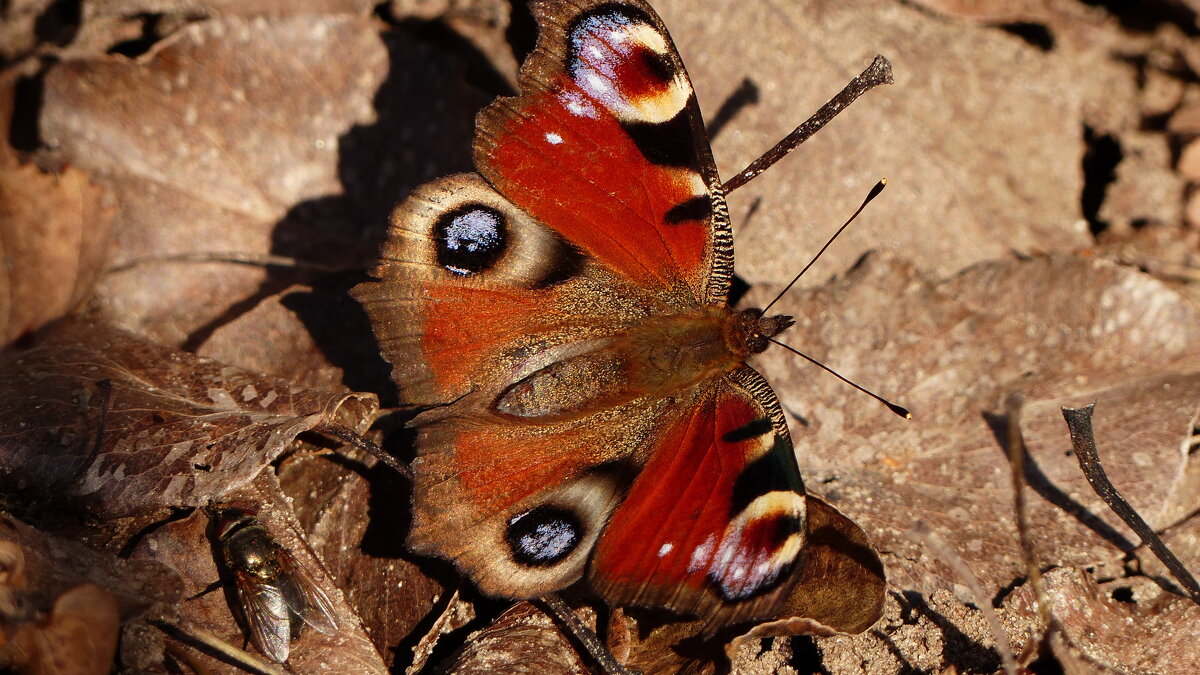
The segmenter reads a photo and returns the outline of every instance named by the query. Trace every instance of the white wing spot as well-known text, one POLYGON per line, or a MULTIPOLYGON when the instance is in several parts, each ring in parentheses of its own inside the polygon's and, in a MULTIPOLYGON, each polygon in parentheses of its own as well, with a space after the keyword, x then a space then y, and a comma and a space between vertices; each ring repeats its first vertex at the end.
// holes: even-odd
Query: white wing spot
POLYGON ((674 547, 673 543, 668 542, 663 544, 658 551, 657 557, 661 558, 667 555, 674 547))
POLYGON ((693 573, 701 569, 702 566, 708 563, 712 550, 716 542, 716 533, 710 535, 703 543, 694 549, 689 561, 688 572, 693 573))
POLYGON ((446 231, 446 247, 452 250, 464 249, 471 252, 496 245, 500 240, 499 230, 500 220, 490 212, 482 210, 473 210, 454 218, 446 231))
POLYGON ((545 138, 551 145, 557 145, 563 143, 563 138, 559 134, 552 132, 548 132, 545 134, 545 138))
POLYGON ((605 77, 594 71, 589 71, 585 73, 584 78, 586 82, 584 88, 595 97, 600 99, 607 104, 612 91, 612 85, 605 77))

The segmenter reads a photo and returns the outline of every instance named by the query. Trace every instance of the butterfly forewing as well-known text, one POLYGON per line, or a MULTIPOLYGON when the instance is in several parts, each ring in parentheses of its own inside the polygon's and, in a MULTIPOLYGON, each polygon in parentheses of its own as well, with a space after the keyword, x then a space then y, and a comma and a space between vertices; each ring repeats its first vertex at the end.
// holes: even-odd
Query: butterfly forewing
POLYGON ((642 285, 670 292, 681 302, 722 304, 732 272, 732 248, 727 211, 691 84, 667 32, 651 9, 641 2, 535 2, 532 7, 539 24, 538 46, 522 66, 519 97, 499 99, 479 114, 474 156, 478 170, 498 191, 594 259, 642 285))

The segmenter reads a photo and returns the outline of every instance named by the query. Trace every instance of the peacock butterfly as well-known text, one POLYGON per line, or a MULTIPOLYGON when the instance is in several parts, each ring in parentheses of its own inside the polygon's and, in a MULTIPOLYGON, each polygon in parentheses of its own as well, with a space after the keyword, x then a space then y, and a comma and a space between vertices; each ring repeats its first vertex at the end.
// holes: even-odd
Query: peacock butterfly
MULTIPOLYGON (((418 455, 413 463, 413 520, 407 544, 416 552, 450 560, 486 594, 510 598, 535 598, 585 579, 609 605, 662 608, 703 619, 707 630, 776 617, 807 573, 813 522, 841 519, 864 542, 856 525, 806 493, 779 401, 763 377, 745 362, 791 324, 790 317, 728 307, 734 257, 728 208, 689 78, 661 19, 641 0, 535 0, 530 4, 540 32, 535 48, 520 70, 518 96, 498 99, 478 113, 474 146, 475 173, 449 176, 422 186, 395 210, 374 278, 356 289, 404 401, 422 409, 413 419, 418 455)), ((860 545, 853 563, 875 571, 871 612, 883 601, 882 569, 873 549, 860 545)), ((837 629, 862 631, 874 621, 857 619, 837 629)), ((840 601, 830 587, 826 604, 840 601)))

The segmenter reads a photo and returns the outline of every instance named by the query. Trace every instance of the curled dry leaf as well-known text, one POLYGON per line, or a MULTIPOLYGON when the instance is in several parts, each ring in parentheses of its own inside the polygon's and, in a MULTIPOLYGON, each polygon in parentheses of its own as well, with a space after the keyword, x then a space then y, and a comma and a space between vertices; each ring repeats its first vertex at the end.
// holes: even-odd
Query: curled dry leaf
POLYGON ((63 593, 55 602, 49 614, 44 620, 25 623, 0 651, 0 663, 12 668, 21 675, 105 675, 111 671, 120 627, 120 616, 116 599, 104 589, 93 584, 82 584, 63 593))
POLYGON ((586 671, 588 667, 574 647, 562 634, 553 620, 528 601, 513 606, 498 617, 491 625, 469 637, 466 645, 453 659, 447 670, 458 675, 484 675, 497 672, 555 675, 571 675, 586 671))
POLYGON ((808 532, 803 557, 804 573, 780 614, 781 620, 756 625, 730 644, 734 651, 744 642, 763 637, 794 635, 828 636, 839 633, 861 633, 876 623, 882 615, 886 586, 883 566, 868 536, 860 526, 822 499, 810 495, 808 499, 808 532))
MULTIPOLYGON (((1050 571, 1042 577, 1052 616, 1065 643, 1056 645, 1055 652, 1065 648, 1068 660, 1090 663, 1092 667, 1124 673, 1173 673, 1196 672, 1200 666, 1200 606, 1183 597, 1165 592, 1148 579, 1136 577, 1099 584, 1083 568, 1065 567, 1050 571)), ((1015 613, 1034 612, 1032 591, 1026 583, 1006 601, 1006 607, 1015 613)), ((1034 632, 1014 636, 1014 640, 1023 648, 1039 637, 1034 632)))
MULTIPOLYGON (((7 142, 0 142, 0 258, 6 262, 0 269, 0 347, 70 312, 89 295, 105 261, 112 210, 102 205, 102 192, 83 171, 69 166, 58 174, 47 173, 30 163, 22 163, 7 142)), ((0 131, 7 140, 10 132, 13 98, 12 82, 0 81, 0 131)))
POLYGON ((94 517, 111 519, 174 507, 203 505, 249 482, 299 434, 325 422, 363 430, 378 412, 374 395, 319 392, 244 371, 142 340, 125 332, 101 326, 66 323, 35 348, 11 356, 0 374, 0 429, 3 442, 0 466, 6 488, 34 495, 37 499, 75 499, 94 517))

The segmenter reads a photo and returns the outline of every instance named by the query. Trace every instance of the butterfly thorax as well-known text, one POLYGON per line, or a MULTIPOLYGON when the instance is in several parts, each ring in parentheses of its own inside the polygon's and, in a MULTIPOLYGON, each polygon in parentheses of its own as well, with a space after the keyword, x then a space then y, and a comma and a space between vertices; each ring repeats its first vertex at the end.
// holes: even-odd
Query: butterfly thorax
POLYGON ((669 397, 739 367, 751 355, 765 351, 770 339, 792 324, 791 316, 762 317, 759 309, 736 311, 723 307, 703 307, 686 313, 649 317, 625 328, 617 335, 583 342, 582 348, 540 359, 549 362, 524 375, 503 390, 493 404, 493 410, 503 415, 541 422, 555 422, 578 417, 645 397, 669 397))

